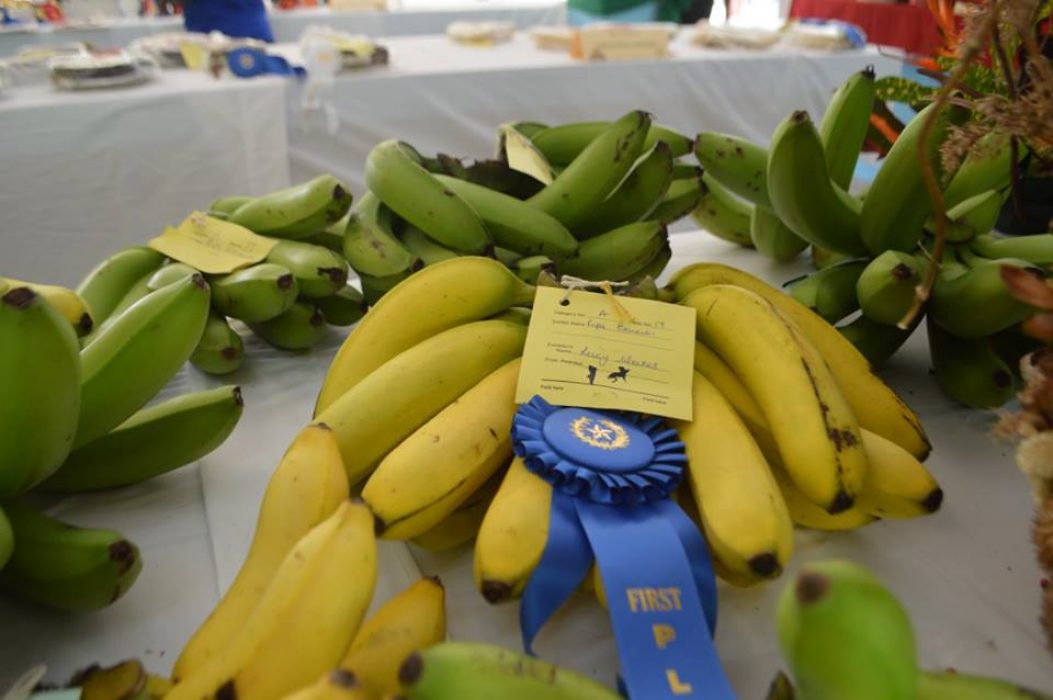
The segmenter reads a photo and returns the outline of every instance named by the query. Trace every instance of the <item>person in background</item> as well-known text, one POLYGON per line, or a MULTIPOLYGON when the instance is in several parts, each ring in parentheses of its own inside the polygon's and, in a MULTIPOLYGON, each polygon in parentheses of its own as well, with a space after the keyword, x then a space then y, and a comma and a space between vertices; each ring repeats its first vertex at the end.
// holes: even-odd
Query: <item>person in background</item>
POLYGON ((274 41, 263 0, 184 0, 183 8, 186 31, 206 33, 213 31, 219 31, 231 37, 244 38, 253 38, 268 42, 274 41))

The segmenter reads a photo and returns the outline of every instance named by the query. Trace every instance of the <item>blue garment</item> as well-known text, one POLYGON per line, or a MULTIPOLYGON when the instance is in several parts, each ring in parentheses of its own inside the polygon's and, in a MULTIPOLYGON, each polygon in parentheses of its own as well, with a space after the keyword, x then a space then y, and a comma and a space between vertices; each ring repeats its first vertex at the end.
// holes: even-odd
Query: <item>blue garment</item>
POLYGON ((219 31, 229 36, 241 38, 253 38, 269 42, 275 41, 262 0, 185 0, 183 12, 186 31, 207 33, 213 31, 219 31))

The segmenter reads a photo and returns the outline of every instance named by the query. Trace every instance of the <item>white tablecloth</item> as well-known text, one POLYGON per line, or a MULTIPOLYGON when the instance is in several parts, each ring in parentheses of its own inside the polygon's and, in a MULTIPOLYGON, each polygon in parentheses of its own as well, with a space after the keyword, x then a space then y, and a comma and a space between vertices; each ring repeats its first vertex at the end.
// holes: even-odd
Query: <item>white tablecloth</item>
MULTIPOLYGON (((61 615, 0 601, 0 688, 27 665, 47 659, 52 665, 51 679, 61 680, 79 665, 140 655, 155 671, 167 671, 181 645, 232 579, 250 540, 259 500, 270 472, 292 436, 306 420, 328 361, 341 339, 335 330, 325 344, 301 356, 273 351, 248 336, 246 366, 227 380, 244 386, 247 412, 229 441, 195 467, 113 494, 66 499, 55 511, 75 523, 117 527, 142 546, 146 564, 140 580, 126 597, 107 610, 91 614, 61 615)), ((987 435, 991 415, 954 406, 939 394, 928 374, 924 340, 920 332, 891 364, 886 375, 920 413, 936 448, 927 464, 945 488, 946 500, 939 514, 915 521, 882 522, 853 533, 817 533, 799 530, 790 572, 809 560, 834 556, 849 558, 871 568, 898 595, 914 617, 922 664, 1002 676, 1042 689, 1053 689, 1053 669, 1038 625, 1040 576, 1029 541, 1031 503, 1028 485, 1012 464, 1012 449, 987 435)), ((779 582, 744 590, 721 585, 717 647, 742 700, 760 699, 781 662, 774 633, 774 604, 787 576, 779 582)), ((424 573, 440 573, 447 587, 450 634, 453 638, 485 640, 518 647, 517 606, 490 607, 471 586, 470 547, 442 557, 413 551, 424 573)), ((603 611, 582 595, 552 621, 539 638, 539 654, 612 683, 616 669, 615 649, 603 611)), ((781 282, 805 269, 803 264, 780 266, 699 233, 673 236, 673 268, 702 260, 722 260, 781 282)), ((377 601, 385 599, 417 575, 401 544, 385 545, 377 601)), ((217 383, 190 369, 177 380, 181 389, 217 383)), ((59 250, 55 256, 84 264, 84 257, 59 250)))
MULTIPOLYGON (((726 131, 766 143, 775 126, 793 109, 807 109, 818 118, 832 93, 852 72, 874 63, 880 73, 898 73, 898 64, 872 49, 838 54, 781 50, 762 52, 708 50, 689 45, 687 31, 682 31, 670 60, 598 63, 581 63, 560 52, 537 51, 529 37, 519 33, 512 42, 489 48, 464 47, 441 36, 399 37, 386 40, 391 54, 391 66, 337 78, 334 99, 342 121, 336 134, 327 132, 318 120, 300 118, 298 90, 290 89, 290 159, 294 179, 321 172, 332 172, 348 180, 357 194, 364 186, 363 167, 367 153, 379 141, 390 138, 406 140, 425 153, 442 152, 460 156, 492 157, 498 123, 517 120, 538 120, 550 123, 614 118, 631 109, 649 109, 658 121, 692 136, 702 130, 726 131)), ((281 47, 295 55, 295 47, 281 47)))
POLYGON ((0 97, 0 207, 4 221, 0 239, 0 273, 72 285, 86 272, 85 266, 124 245, 143 242, 221 194, 259 194, 288 185, 287 131, 283 80, 276 78, 218 81, 201 73, 166 71, 150 84, 106 91, 59 92, 48 84, 14 88, 0 97))

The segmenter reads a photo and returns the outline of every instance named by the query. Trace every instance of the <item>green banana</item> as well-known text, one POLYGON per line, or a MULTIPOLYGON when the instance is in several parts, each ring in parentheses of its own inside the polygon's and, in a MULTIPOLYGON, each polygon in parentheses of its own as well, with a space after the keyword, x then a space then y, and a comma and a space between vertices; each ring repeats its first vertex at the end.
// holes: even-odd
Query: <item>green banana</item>
MULTIPOLYGON (((996 190, 989 190, 964 200, 947 210, 948 225, 945 230, 946 239, 951 242, 963 242, 971 240, 977 236, 989 234, 996 224, 1005 200, 1003 193, 996 190)), ((935 232, 935 222, 930 215, 925 224, 926 231, 935 232)))
POLYGON ((1001 278, 1001 267, 1017 267, 1033 271, 1038 276, 1042 276, 1042 270, 1023 260, 1004 258, 995 260, 979 259, 972 268, 949 258, 941 264, 928 306, 928 317, 953 335, 963 338, 981 338, 1017 324, 1035 313, 1035 309, 1012 295, 1001 278))
POLYGON ((496 245, 524 255, 542 254, 557 257, 567 257, 577 250, 577 240, 559 221, 536 208, 511 196, 491 190, 485 187, 444 175, 435 175, 437 179, 449 190, 464 200, 478 215, 486 225, 496 245))
POLYGON ((381 277, 376 277, 360 273, 359 277, 364 298, 370 307, 377 304, 384 295, 404 280, 411 276, 413 272, 408 270, 403 272, 381 277))
POLYGON ((1053 695, 1027 689, 1002 680, 962 674, 956 671, 936 672, 923 670, 918 675, 917 700, 1053 700, 1053 695))
MULTIPOLYGON (((590 122, 570 123, 541 130, 529 137, 536 148, 543 154, 550 164, 557 166, 568 166, 594 140, 611 126, 611 122, 598 121, 590 122)), ((648 130, 642 148, 647 151, 652 148, 659 142, 666 142, 674 159, 691 153, 692 143, 691 139, 666 127, 653 123, 648 130)))
POLYGON ((7 566, 0 572, 0 587, 41 605, 61 610, 80 611, 100 609, 113 603, 125 594, 135 581, 142 567, 138 547, 114 531, 79 528, 58 521, 21 503, 9 502, 3 506, 11 525, 16 546, 7 566))
MULTIPOLYGON (((1010 140, 1007 134, 1000 132, 991 132, 982 137, 951 178, 944 193, 945 206, 950 208, 972 197, 992 189, 1001 191, 1010 186, 1012 178, 1012 152, 1010 140)), ((1021 158, 1025 155, 1026 149, 1019 147, 1019 154, 1021 158)))
POLYGON ((844 255, 812 244, 811 249, 811 256, 814 266, 818 269, 824 269, 824 268, 850 258, 850 256, 844 255))
POLYGON ((325 317, 326 322, 330 325, 345 327, 353 325, 361 319, 368 309, 368 305, 360 291, 350 286, 346 286, 335 294, 325 298, 313 300, 315 304, 325 317))
POLYGON ((398 236, 407 249, 426 266, 460 256, 457 252, 443 246, 433 241, 417 228, 407 223, 398 236))
POLYGON ((873 259, 859 277, 855 290, 860 307, 867 318, 878 323, 895 326, 902 320, 914 302, 916 295, 916 289, 922 280, 928 267, 928 262, 914 255, 893 250, 889 250, 873 259))
POLYGON ((1014 390, 1012 369, 997 355, 989 338, 960 338, 948 332, 935 323, 930 318, 927 323, 928 343, 934 376, 939 387, 950 398, 972 408, 997 408, 1012 398, 1014 390))
POLYGON ((767 182, 767 167, 769 156, 768 150, 744 139, 725 134, 710 132, 703 132, 696 137, 694 151, 697 159, 707 173, 735 194, 753 204, 772 208, 767 182))
POLYGON ((589 142, 588 146, 547 186, 527 201, 555 218, 571 230, 584 223, 616 188, 629 171, 641 152, 651 121, 650 115, 641 111, 633 111, 622 117, 589 142))
POLYGON ((639 157, 628 174, 597 210, 592 217, 575 230, 575 236, 584 237, 608 231, 623 225, 645 219, 658 205, 672 182, 673 155, 669 145, 660 140, 649 150, 639 157))
POLYGON ((768 208, 758 205, 754 205, 750 218, 750 239, 754 248, 763 254, 777 261, 783 262, 795 259, 804 249, 808 247, 809 243, 784 224, 778 215, 768 208))
POLYGON ((183 395, 140 411, 109 433, 72 452, 62 467, 40 485, 41 490, 67 493, 99 490, 131 485, 163 474, 200 459, 221 445, 237 425, 244 408, 240 388, 229 385, 183 395))
POLYGON ((495 247, 493 253, 493 257, 507 267, 511 267, 517 262, 525 256, 522 254, 500 247, 495 247))
POLYGON ((415 255, 393 233, 392 213, 372 192, 366 192, 352 208, 344 237, 342 252, 353 269, 358 273, 381 277, 393 275, 413 269, 420 264, 415 255))
POLYGON ((873 106, 875 91, 875 72, 871 65, 863 70, 853 74, 834 94, 818 126, 820 139, 824 149, 829 175, 835 185, 845 190, 849 188, 859 155, 862 149, 869 126, 869 119, 873 106))
POLYGON ((309 181, 255 198, 239 207, 229 215, 228 221, 243 226, 258 234, 274 237, 294 239, 301 238, 314 234, 344 217, 352 203, 352 195, 346 185, 333 175, 322 175, 309 181))
POLYGON ((626 225, 581 242, 577 256, 559 262, 560 273, 594 281, 605 280, 616 281, 627 280, 654 259, 668 242, 668 234, 665 226, 655 221, 646 221, 626 225))
MULTIPOLYGON (((924 183, 919 165, 920 132, 936 105, 932 104, 921 110, 906 126, 890 149, 872 183, 862 204, 859 233, 868 250, 877 255, 889 249, 912 251, 921 238, 923 224, 934 208, 924 183)), ((938 151, 952 120, 957 120, 959 109, 951 107, 940 112, 927 145, 926 157, 931 163, 938 180, 943 179, 938 151)))
POLYGON ((408 700, 493 700, 497 697, 506 700, 619 700, 620 696, 589 678, 538 659, 494 646, 467 642, 444 642, 412 654, 401 665, 398 676, 402 687, 401 694, 408 700))
POLYGON ((207 208, 207 213, 211 216, 222 219, 228 219, 236 210, 254 199, 254 197, 248 196, 228 196, 218 198, 212 201, 207 208))
POLYGON ((389 139, 375 146, 368 155, 365 168, 365 179, 370 190, 393 212, 444 245, 464 253, 485 253, 493 246, 488 230, 474 210, 460 197, 454 194, 419 164, 401 142, 389 139))
POLYGON ((865 315, 861 315, 854 320, 836 328, 868 360, 873 367, 880 367, 897 351, 910 336, 918 324, 917 318, 908 330, 901 329, 894 325, 888 325, 870 320, 865 315))
POLYGON ((2 508, 0 508, 0 570, 2 570, 10 558, 13 551, 14 545, 13 533, 10 522, 2 508))
POLYGON ((698 205, 692 212, 692 217, 697 225, 719 238, 744 247, 753 247, 751 236, 751 219, 753 206, 734 195, 714 178, 704 172, 703 177, 704 191, 698 205))
POLYGON ((769 687, 765 700, 795 700, 795 691, 789 678, 781 671, 779 671, 769 687))
POLYGON ((267 256, 266 261, 280 265, 288 269, 296 280, 299 296, 312 299, 330 296, 344 287, 347 282, 347 263, 341 255, 323 247, 300 241, 283 241, 278 242, 267 256))
POLYGON ((189 358, 202 336, 209 313, 209 286, 199 274, 152 293, 102 330, 96 340, 82 351, 81 411, 74 444, 74 449, 95 440, 123 422, 156 395, 189 358))
POLYGON ((47 477, 61 465, 71 449, 79 417, 81 367, 77 339, 70 325, 57 310, 29 288, 12 286, 0 298, 0 389, 4 393, 0 406, 0 498, 7 498, 21 493, 47 477))
POLYGON ((211 312, 202 335, 189 360, 193 366, 206 373, 216 375, 224 375, 235 371, 240 368, 244 358, 244 346, 241 336, 231 328, 225 316, 211 312))
POLYGON ((195 274, 199 274, 199 271, 183 263, 173 261, 162 267, 149 277, 146 283, 146 287, 148 291, 154 291, 168 285, 182 280, 195 274))
POLYGON ((254 333, 270 345, 285 350, 305 350, 315 345, 324 337, 326 330, 326 320, 324 315, 314 304, 298 301, 278 316, 266 321, 247 324, 254 333))
POLYGON ((297 281, 288 268, 274 263, 261 263, 211 280, 213 307, 221 314, 247 322, 262 322, 280 315, 294 303, 299 293, 297 281))
POLYGON ((671 182, 664 196, 650 214, 649 219, 669 225, 688 215, 696 209, 701 201, 706 189, 700 168, 695 178, 683 178, 671 182))
POLYGON ((859 305, 856 295, 856 284, 867 265, 866 260, 850 259, 836 264, 802 277, 787 282, 784 286, 788 287, 791 296, 817 313, 830 323, 835 323, 843 319, 858 309, 859 305))
POLYGON ((795 111, 779 125, 773 135, 767 167, 767 182, 773 210, 786 225, 809 243, 850 255, 861 255, 868 252, 860 236, 860 204, 831 181, 821 139, 807 112, 795 111))
POLYGON ((898 600, 867 571, 847 561, 821 561, 807 564, 781 593, 777 610, 777 629, 780 646, 791 668, 796 684, 796 696, 802 700, 911 700, 916 697, 917 679, 916 645, 910 619, 898 600))
POLYGON ((350 215, 350 208, 348 213, 338 221, 316 233, 301 239, 304 242, 324 247, 336 253, 342 254, 343 250, 345 233, 350 215))
POLYGON ((976 253, 987 258, 1015 258, 1024 260, 1035 265, 1047 267, 1053 264, 1053 234, 1040 234, 1020 236, 1004 236, 992 233, 986 233, 975 238, 970 244, 971 249, 976 253))
POLYGON ((519 260, 510 268, 517 277, 530 284, 536 284, 539 277, 544 271, 554 276, 557 274, 557 267, 555 262, 551 258, 541 255, 524 257, 519 260))
POLYGON ((147 247, 130 247, 117 252, 95 267, 78 285, 75 290, 81 296, 91 309, 96 328, 106 320, 133 286, 145 277, 151 274, 164 263, 165 257, 159 252, 147 247))
POLYGON ((653 258, 642 267, 630 275, 631 286, 623 289, 619 293, 640 298, 657 299, 658 291, 656 281, 665 270, 672 258, 672 251, 667 239, 667 241, 653 258))

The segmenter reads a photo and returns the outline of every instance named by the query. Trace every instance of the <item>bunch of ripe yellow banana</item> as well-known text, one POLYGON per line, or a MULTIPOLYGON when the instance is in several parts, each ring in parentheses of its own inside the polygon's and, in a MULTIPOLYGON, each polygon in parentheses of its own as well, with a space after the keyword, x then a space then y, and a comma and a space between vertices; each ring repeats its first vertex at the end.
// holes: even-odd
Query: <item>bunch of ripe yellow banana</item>
POLYGON ((691 139, 652 123, 650 115, 636 110, 612 122, 584 122, 551 127, 524 122, 502 126, 498 158, 468 164, 450 156, 424 157, 408 144, 393 139, 376 145, 366 161, 367 193, 353 206, 342 235, 342 251, 360 278, 367 302, 374 303, 396 284, 424 266, 462 255, 487 255, 499 259, 527 281, 534 282, 541 269, 592 279, 631 280, 658 276, 670 258, 666 226, 691 212, 701 195, 700 169, 676 160, 691 152, 691 139))
POLYGON ((950 107, 939 114, 925 152, 937 175, 946 207, 946 238, 948 242, 931 296, 905 329, 897 325, 906 317, 931 262, 935 227, 932 204, 919 168, 922 128, 933 108, 924 108, 906 127, 889 151, 869 188, 860 197, 847 192, 867 132, 875 91, 873 71, 866 70, 851 76, 836 92, 817 127, 806 112, 794 112, 776 129, 767 148, 725 134, 701 133, 695 141, 695 154, 705 169, 706 193, 693 214, 697 224, 721 238, 754 248, 775 260, 792 260, 810 245, 817 272, 786 282, 792 295, 838 328, 876 366, 887 360, 907 339, 925 316, 933 371, 940 388, 953 399, 971 407, 998 407, 1013 396, 1018 359, 1036 346, 1020 332, 1020 323, 1035 311, 1012 296, 1001 277, 1002 268, 1022 269, 1044 277, 1053 261, 1053 234, 1041 232, 1026 236, 1003 236, 994 230, 1011 185, 1012 151, 1008 137, 992 132, 954 172, 943 172, 938 152, 949 126, 966 118, 958 108, 950 107))
POLYGON ((117 319, 94 330, 94 342, 81 349, 74 330, 87 331, 95 314, 83 293, 0 278, 0 390, 4 399, 0 419, 0 588, 54 609, 81 610, 104 607, 123 595, 136 579, 142 564, 137 547, 119 534, 108 530, 78 528, 54 519, 20 499, 30 490, 66 493, 88 491, 131 485, 196 461, 220 445, 234 429, 243 411, 239 387, 225 386, 181 396, 144 408, 189 359, 205 328, 211 291, 202 276, 193 274, 132 304, 117 319))

